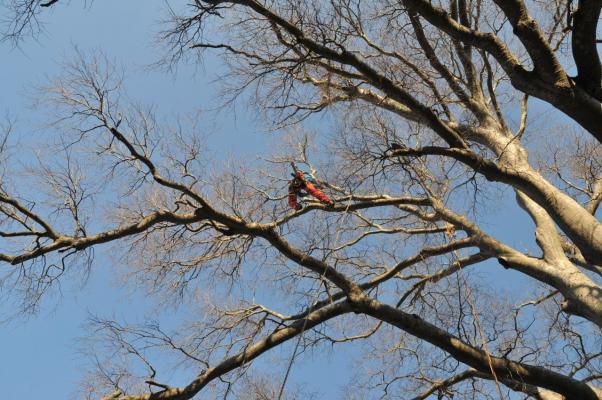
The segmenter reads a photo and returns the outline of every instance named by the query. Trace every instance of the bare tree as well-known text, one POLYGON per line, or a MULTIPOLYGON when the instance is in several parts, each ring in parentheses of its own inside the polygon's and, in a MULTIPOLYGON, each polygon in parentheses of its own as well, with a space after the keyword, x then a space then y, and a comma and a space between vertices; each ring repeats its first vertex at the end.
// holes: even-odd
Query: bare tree
MULTIPOLYGON (((5 174, 0 195, 1 235, 6 240, 0 260, 14 266, 6 281, 25 289, 24 304, 31 307, 65 272, 81 264, 93 269, 91 248, 112 241, 131 269, 126 279, 141 280, 167 300, 197 294, 205 318, 167 333, 158 322, 139 326, 98 318, 91 320, 96 339, 114 350, 107 359, 95 358, 96 372, 86 387, 89 395, 105 394, 105 399, 189 399, 204 390, 235 397, 237 385, 254 386, 243 379, 254 359, 292 339, 302 350, 349 343, 366 346, 366 362, 353 386, 357 392, 389 398, 427 397, 502 398, 514 393, 537 399, 601 399, 602 227, 596 215, 602 198, 601 73, 596 34, 602 1, 401 0, 237 1, 194 1, 172 17, 159 39, 167 47, 166 64, 218 50, 229 66, 223 81, 226 102, 254 88, 253 101, 283 132, 293 125, 302 129, 315 113, 326 113, 337 121, 337 131, 314 136, 294 133, 287 146, 274 150, 260 163, 243 163, 215 171, 206 166, 207 156, 194 127, 161 125, 150 110, 122 101, 120 76, 103 57, 81 58, 45 90, 45 100, 56 114, 55 126, 72 133, 62 139, 66 154, 88 154, 84 161, 105 176, 98 190, 86 185, 75 161, 43 170, 50 186, 44 202, 19 196, 5 174), (484 214, 494 208, 496 191, 509 189, 532 223, 537 254, 512 247, 483 226, 484 214), (287 168, 291 161, 302 163, 336 202, 333 207, 309 200, 303 210, 291 211, 285 205, 287 168), (466 271, 487 273, 494 261, 523 275, 533 286, 536 298, 506 298, 500 287, 478 285, 479 279, 466 271), (528 104, 532 96, 544 101, 555 112, 572 118, 569 129, 547 124, 539 132, 529 124, 528 104), (92 221, 88 201, 94 190, 127 194, 130 201, 115 199, 108 219, 92 221), (188 384, 175 388, 159 380, 160 367, 169 358, 185 374, 195 371, 188 384), (242 298, 229 302, 218 294, 224 285, 255 293, 270 293, 270 306, 242 298), (205 296, 193 290, 202 286, 205 296)), ((28 1, 24 11, 18 8, 14 26, 28 26, 41 1, 28 1)), ((276 396, 269 388, 255 397, 276 396)))

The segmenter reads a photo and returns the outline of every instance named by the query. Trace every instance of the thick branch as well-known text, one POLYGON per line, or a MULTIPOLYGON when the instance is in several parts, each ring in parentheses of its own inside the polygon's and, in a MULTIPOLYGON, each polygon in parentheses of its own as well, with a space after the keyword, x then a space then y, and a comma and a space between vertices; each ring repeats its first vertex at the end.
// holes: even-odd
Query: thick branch
POLYGON ((457 149, 450 149, 432 146, 414 149, 408 148, 392 151, 391 156, 415 156, 438 155, 451 157, 467 165, 490 180, 507 183, 520 190, 526 194, 548 212, 554 220, 579 248, 586 259, 595 264, 602 259, 602 224, 593 216, 573 199, 549 183, 533 170, 524 168, 519 165, 504 167, 484 158, 469 150, 457 149))
MULTIPOLYGON (((538 35, 533 27, 529 28, 529 24, 520 28, 525 34, 532 41, 531 50, 539 63, 537 72, 530 72, 525 69, 499 37, 491 33, 486 33, 473 30, 462 25, 453 19, 441 8, 435 6, 425 0, 404 0, 403 3, 412 11, 417 12, 429 22, 453 38, 485 51, 493 56, 503 69, 510 79, 514 87, 530 95, 548 102, 572 118, 602 143, 602 125, 598 123, 602 118, 602 107, 600 103, 600 99, 593 96, 585 89, 579 85, 575 86, 568 80, 553 57, 548 54, 549 46, 545 49, 536 49, 535 43, 539 41, 538 35), (551 80, 546 80, 546 75, 539 75, 540 70, 547 71, 551 80), (545 66, 547 62, 551 62, 551 69, 545 66)), ((600 72, 592 80, 600 87, 600 72)), ((594 51, 589 57, 593 58, 598 53, 594 51)), ((592 10, 599 12, 599 5, 592 10)), ((515 3, 520 0, 513 0, 506 3, 515 3)), ((498 3, 505 5, 505 1, 499 0, 498 3)), ((600 3, 595 0, 590 3, 600 3)), ((520 25, 518 18, 515 22, 520 25)))
POLYGON ((287 327, 278 329, 273 333, 267 336, 263 339, 246 347, 244 351, 223 361, 214 367, 208 369, 196 377, 191 383, 184 387, 180 388, 170 388, 161 392, 144 394, 136 394, 118 397, 119 400, 186 400, 190 399, 194 396, 210 382, 243 365, 253 360, 264 353, 273 348, 300 334, 304 330, 308 330, 335 317, 348 313, 352 311, 348 302, 341 302, 315 311, 311 313, 304 319, 296 321, 287 327))
POLYGON ((494 0, 497 5, 503 10, 513 28, 514 33, 525 47, 531 58, 535 67, 535 71, 540 75, 543 80, 555 84, 567 85, 568 81, 566 74, 547 42, 537 23, 529 14, 526 6, 523 0, 494 0))
POLYGON ((49 7, 53 5, 59 1, 60 0, 51 0, 44 3, 41 3, 40 6, 43 7, 49 7))
POLYGON ((19 255, 12 256, 0 253, 0 260, 14 264, 18 264, 44 255, 54 251, 62 251, 69 249, 83 250, 94 245, 105 243, 122 238, 140 233, 159 223, 168 222, 179 224, 188 224, 200 221, 203 219, 194 213, 186 214, 178 214, 167 211, 157 211, 141 218, 138 222, 123 226, 94 235, 82 237, 58 236, 53 242, 49 244, 19 255))
POLYGON ((547 369, 493 356, 488 357, 486 353, 462 341, 456 337, 414 315, 408 314, 400 310, 373 300, 365 302, 360 309, 375 318, 386 322, 430 343, 448 353, 459 361, 489 375, 491 363, 498 377, 502 379, 518 380, 534 386, 541 387, 561 394, 571 399, 600 400, 599 393, 587 384, 547 369))
POLYGON ((575 80, 586 92, 600 101, 602 101, 602 69, 600 60, 597 49, 596 36, 597 26, 602 7, 602 1, 596 0, 580 0, 577 9, 573 14, 572 41, 572 51, 578 74, 575 80))

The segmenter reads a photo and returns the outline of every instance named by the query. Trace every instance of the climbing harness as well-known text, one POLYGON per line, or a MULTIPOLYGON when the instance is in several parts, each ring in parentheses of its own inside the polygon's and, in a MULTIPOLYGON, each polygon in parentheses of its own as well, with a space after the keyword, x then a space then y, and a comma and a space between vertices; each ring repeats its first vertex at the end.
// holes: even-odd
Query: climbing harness
POLYGON ((327 196, 324 192, 317 188, 317 182, 309 175, 298 169, 292 161, 291 163, 294 173, 292 174, 293 178, 289 183, 288 194, 288 203, 290 207, 298 211, 302 209, 302 205, 298 201, 298 197, 307 197, 309 194, 321 202, 330 206, 334 206, 334 201, 327 196))

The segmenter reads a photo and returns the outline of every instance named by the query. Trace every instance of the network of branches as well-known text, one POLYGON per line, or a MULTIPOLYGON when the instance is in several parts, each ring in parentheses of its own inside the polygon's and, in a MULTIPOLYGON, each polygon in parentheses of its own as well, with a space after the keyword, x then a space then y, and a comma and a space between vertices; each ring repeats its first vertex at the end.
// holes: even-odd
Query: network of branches
MULTIPOLYGON (((203 120, 164 122, 155 109, 130 101, 122 74, 103 54, 82 52, 40 91, 38 109, 50 112, 48 130, 56 131, 59 143, 20 170, 25 149, 12 143, 14 127, 9 120, 2 126, 0 196, 0 256, 4 293, 26 311, 35 311, 62 281, 95 272, 95 252, 109 247, 124 282, 151 292, 160 304, 185 304, 199 310, 176 329, 166 329, 159 320, 140 324, 97 316, 91 318, 87 348, 93 363, 81 389, 87 397, 119 400, 216 398, 259 399, 319 397, 319 388, 305 389, 278 381, 295 358, 272 361, 269 373, 253 366, 275 347, 290 355, 296 341, 303 353, 352 345, 358 355, 345 398, 465 398, 602 399, 602 227, 598 212, 602 197, 602 77, 597 36, 602 0, 450 0, 194 0, 185 5, 167 1, 166 21, 156 39, 163 47, 159 65, 168 67, 219 55, 223 62, 220 105, 226 108, 245 100, 262 113, 277 142, 256 160, 225 161, 211 153, 203 137, 203 120), (329 205, 307 198, 301 210, 291 210, 286 202, 291 161, 302 167, 336 203, 329 205), (505 234, 491 225, 500 206, 516 219, 505 234), (179 387, 164 380, 175 372, 189 382, 179 387), (513 240, 513 235, 530 237, 534 243, 525 245, 513 240)), ((10 0, 4 39, 18 43, 39 32, 46 8, 74 6, 60 1, 10 0)))

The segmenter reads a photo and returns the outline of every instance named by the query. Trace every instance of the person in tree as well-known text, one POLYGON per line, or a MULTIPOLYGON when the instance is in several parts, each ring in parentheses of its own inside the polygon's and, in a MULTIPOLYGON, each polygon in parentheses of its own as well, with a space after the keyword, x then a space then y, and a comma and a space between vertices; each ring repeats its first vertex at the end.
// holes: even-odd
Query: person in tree
POLYGON ((290 207, 296 210, 300 210, 304 207, 298 202, 298 197, 304 197, 310 195, 317 199, 321 202, 330 206, 334 206, 334 201, 327 196, 327 195, 317 188, 311 178, 306 178, 305 173, 297 169, 295 165, 291 164, 295 173, 292 174, 293 178, 290 182, 288 194, 288 203, 290 207))

